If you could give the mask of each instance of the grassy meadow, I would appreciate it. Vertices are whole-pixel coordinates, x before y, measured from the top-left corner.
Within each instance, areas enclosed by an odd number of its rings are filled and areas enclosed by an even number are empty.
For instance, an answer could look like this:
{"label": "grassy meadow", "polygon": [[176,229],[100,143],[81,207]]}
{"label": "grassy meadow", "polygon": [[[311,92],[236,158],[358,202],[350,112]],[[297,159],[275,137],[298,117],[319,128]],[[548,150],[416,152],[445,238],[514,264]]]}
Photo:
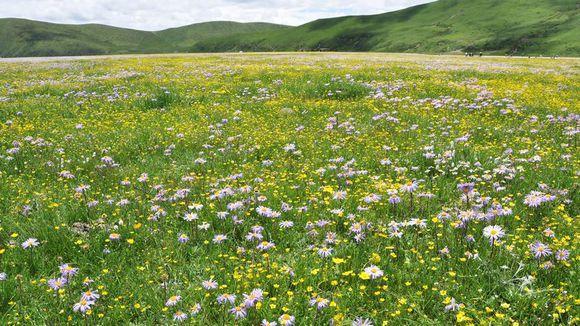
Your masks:
{"label": "grassy meadow", "polygon": [[579,324],[578,258],[580,85],[578,59],[545,59],[373,54],[233,54],[111,57],[98,59],[18,60],[0,62],[0,324],[59,325],[182,324],[207,325],[429,325],[441,324],[536,325]]}

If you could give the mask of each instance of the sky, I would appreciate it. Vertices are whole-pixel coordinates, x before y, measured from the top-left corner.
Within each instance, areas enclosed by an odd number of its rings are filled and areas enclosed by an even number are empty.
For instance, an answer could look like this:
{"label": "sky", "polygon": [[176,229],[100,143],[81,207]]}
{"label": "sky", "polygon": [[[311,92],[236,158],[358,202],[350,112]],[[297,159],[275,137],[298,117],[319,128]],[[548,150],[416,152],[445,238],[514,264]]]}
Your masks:
{"label": "sky", "polygon": [[415,5],[430,2],[434,0],[160,0],[0,0],[0,17],[24,18],[59,23],[79,24],[88,23],[97,23],[143,30],[158,30],[201,22],[220,20],[226,20],[244,22],[267,22],[291,25],[299,25],[316,19],[348,15],[376,14],[400,9]]}

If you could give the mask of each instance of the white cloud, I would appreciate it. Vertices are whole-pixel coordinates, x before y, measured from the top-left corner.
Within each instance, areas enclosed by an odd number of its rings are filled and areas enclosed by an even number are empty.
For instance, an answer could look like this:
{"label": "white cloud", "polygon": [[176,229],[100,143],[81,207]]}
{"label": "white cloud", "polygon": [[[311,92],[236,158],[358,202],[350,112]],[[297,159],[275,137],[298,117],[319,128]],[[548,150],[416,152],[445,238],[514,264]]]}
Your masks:
{"label": "white cloud", "polygon": [[14,17],[61,23],[97,23],[146,30],[157,30],[208,21],[227,20],[246,22],[260,21],[293,25],[299,25],[320,18],[348,15],[376,14],[400,9],[414,5],[434,1],[432,0],[204,0],[62,0],[0,0],[0,17]]}

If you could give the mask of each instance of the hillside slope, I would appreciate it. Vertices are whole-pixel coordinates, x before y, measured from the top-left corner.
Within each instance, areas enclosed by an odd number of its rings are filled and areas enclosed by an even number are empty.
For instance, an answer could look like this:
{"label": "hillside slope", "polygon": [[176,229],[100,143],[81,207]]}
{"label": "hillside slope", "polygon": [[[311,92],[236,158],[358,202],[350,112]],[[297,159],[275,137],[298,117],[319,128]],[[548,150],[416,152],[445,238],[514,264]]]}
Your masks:
{"label": "hillside slope", "polygon": [[46,23],[20,19],[0,19],[0,56],[44,56],[67,55],[142,53],[258,51],[294,51],[307,50],[445,53],[472,51],[499,54],[509,53],[523,55],[530,54],[580,56],[580,3],[576,0],[441,0],[434,2],[384,14],[364,16],[350,16],[319,20],[295,27],[263,23],[211,22],[196,24],[154,32],[141,31],[102,25],[69,25]]}
{"label": "hillside slope", "polygon": [[154,33],[95,24],[81,25],[74,25],[56,24],[19,19],[0,19],[0,56],[16,57],[21,56],[50,56],[73,55],[106,54],[139,53],[167,52],[168,44]]}
{"label": "hillside slope", "polygon": [[218,21],[214,22],[210,22],[194,24],[181,27],[168,29],[154,33],[170,44],[176,49],[184,51],[191,51],[197,43],[210,39],[244,34],[276,31],[281,30],[286,30],[289,26],[265,23],[243,23],[224,21]]}
{"label": "hillside slope", "polygon": [[399,52],[445,53],[457,51],[483,51],[495,53],[580,55],[580,23],[578,2],[574,0],[441,0],[439,1],[379,15],[343,17],[319,20],[281,32],[267,32],[256,34],[249,34],[235,38],[224,37],[207,40],[196,45],[197,51],[232,51],[313,50],[322,49],[342,51],[376,51]]}
{"label": "hillside slope", "polygon": [[257,33],[263,31],[273,31],[279,29],[284,29],[288,26],[263,23],[214,22],[196,24],[155,32],[142,31],[95,24],[75,25],[49,23],[22,19],[0,19],[0,56],[7,57],[38,56],[86,55],[99,54],[152,53],[182,52],[189,51],[198,41],[243,33]]}

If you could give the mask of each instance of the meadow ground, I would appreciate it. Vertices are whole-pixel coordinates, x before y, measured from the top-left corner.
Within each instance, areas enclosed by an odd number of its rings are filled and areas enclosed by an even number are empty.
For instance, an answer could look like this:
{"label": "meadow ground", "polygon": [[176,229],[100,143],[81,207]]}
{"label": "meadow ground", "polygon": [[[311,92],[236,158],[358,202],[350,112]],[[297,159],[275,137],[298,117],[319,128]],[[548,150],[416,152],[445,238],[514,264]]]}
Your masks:
{"label": "meadow ground", "polygon": [[451,324],[569,324],[579,323],[578,242],[578,133],[580,125],[578,59],[476,58],[441,56],[371,54],[302,54],[296,53],[121,57],[0,62],[0,324],[163,324],[180,322],[204,325],[290,325]]}

